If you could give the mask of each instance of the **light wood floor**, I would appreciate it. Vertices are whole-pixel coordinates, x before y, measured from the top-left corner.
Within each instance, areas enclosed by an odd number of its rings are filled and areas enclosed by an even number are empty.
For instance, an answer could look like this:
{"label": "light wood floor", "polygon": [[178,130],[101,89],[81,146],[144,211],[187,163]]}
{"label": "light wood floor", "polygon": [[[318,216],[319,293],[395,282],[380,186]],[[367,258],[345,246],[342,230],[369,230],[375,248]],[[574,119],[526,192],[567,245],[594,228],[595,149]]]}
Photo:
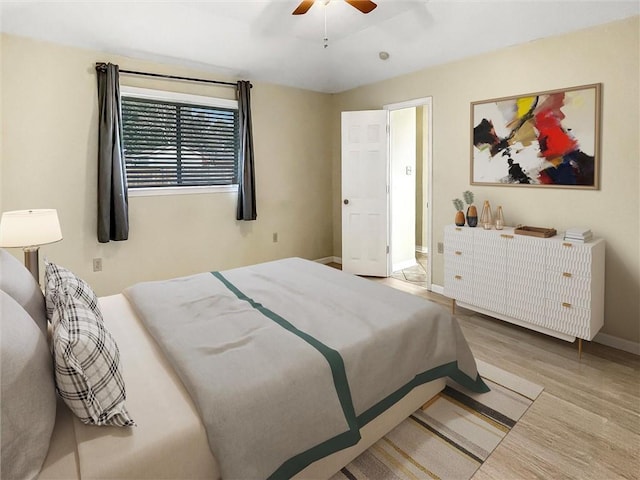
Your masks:
{"label": "light wood floor", "polygon": [[[545,390],[474,476],[474,480],[501,479],[585,479],[604,480],[620,478],[640,479],[640,357],[592,342],[585,342],[582,359],[578,359],[577,344],[572,344],[461,308],[457,308],[456,315],[475,357],[543,386]],[[450,299],[403,281],[391,278],[373,280],[429,299],[449,307]]]}

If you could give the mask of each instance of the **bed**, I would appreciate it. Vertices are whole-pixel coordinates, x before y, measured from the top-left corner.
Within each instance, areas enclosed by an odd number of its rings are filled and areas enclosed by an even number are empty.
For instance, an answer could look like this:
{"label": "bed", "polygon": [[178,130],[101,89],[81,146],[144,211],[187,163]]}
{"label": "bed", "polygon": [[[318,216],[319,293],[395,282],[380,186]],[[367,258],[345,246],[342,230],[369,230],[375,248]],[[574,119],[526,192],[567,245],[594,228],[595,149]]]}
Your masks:
{"label": "bed", "polygon": [[[488,390],[477,373],[475,362],[455,319],[439,305],[307,260],[292,258],[220,272],[211,272],[159,282],[147,282],[130,287],[120,294],[98,299],[104,323],[118,346],[126,394],[126,409],[137,426],[125,427],[85,425],[58,397],[54,423],[44,462],[35,474],[40,479],[281,478],[329,478],[445,387],[446,376],[480,392]],[[0,281],[1,290],[9,290],[6,277]],[[180,358],[184,345],[191,345],[186,356]]]}

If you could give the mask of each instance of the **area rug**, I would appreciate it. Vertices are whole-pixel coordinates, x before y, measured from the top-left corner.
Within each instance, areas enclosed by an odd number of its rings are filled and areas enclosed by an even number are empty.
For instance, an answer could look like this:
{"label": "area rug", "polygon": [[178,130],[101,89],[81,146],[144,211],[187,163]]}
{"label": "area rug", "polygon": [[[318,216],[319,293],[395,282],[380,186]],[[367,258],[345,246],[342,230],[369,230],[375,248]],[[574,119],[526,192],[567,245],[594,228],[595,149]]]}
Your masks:
{"label": "area rug", "polygon": [[478,371],[491,389],[487,394],[477,394],[451,381],[444,390],[430,401],[424,410],[420,409],[335,475],[331,480],[414,480],[418,479],[469,480],[541,393],[544,388],[482,361],[478,361]]}

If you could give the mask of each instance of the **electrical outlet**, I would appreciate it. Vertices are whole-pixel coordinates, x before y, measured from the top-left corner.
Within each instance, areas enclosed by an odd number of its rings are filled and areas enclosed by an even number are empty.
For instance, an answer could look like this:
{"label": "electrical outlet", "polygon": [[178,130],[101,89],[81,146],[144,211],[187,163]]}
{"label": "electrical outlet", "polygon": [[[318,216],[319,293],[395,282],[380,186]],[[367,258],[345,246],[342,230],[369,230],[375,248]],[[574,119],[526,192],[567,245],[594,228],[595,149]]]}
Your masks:
{"label": "electrical outlet", "polygon": [[277,243],[278,241],[278,234],[279,233],[275,232],[273,234],[273,243]]}
{"label": "electrical outlet", "polygon": [[437,252],[440,254],[444,253],[444,246],[443,242],[438,242],[437,247]]}
{"label": "electrical outlet", "polygon": [[94,258],[93,261],[93,270],[94,272],[98,272],[102,271],[102,258]]}

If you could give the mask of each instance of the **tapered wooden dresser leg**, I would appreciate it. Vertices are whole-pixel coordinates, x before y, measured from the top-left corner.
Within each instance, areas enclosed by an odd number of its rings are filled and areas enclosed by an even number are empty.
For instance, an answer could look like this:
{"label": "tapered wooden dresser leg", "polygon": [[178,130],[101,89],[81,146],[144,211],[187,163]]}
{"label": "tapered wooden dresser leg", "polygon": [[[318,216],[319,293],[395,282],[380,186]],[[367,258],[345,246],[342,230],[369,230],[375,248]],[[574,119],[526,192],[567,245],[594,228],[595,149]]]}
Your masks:
{"label": "tapered wooden dresser leg", "polygon": [[578,347],[579,359],[581,359],[582,353],[582,343],[583,341],[580,337],[578,340]]}

